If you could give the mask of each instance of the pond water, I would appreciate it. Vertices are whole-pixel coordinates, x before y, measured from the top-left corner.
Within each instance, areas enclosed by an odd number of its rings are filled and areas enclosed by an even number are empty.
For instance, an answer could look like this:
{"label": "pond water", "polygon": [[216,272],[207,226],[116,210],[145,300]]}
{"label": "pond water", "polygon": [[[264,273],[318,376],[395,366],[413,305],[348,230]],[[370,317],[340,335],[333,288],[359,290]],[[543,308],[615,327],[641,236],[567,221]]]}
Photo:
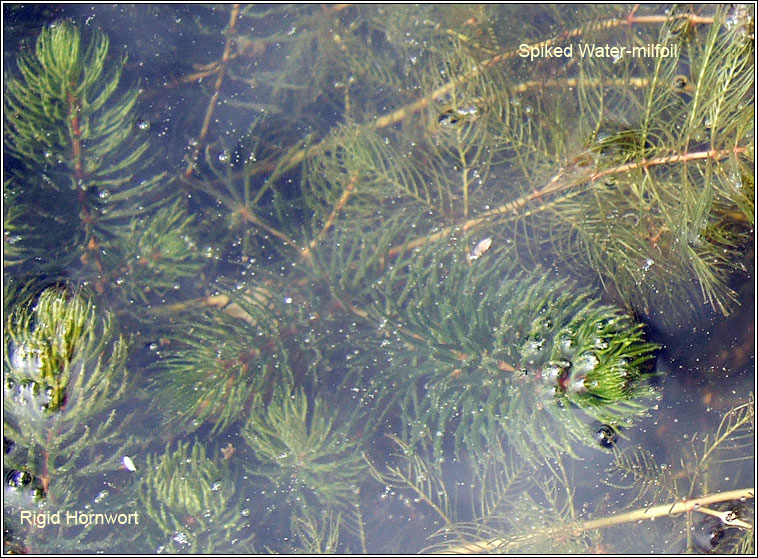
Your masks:
{"label": "pond water", "polygon": [[755,323],[753,7],[422,5],[4,5],[4,551],[10,553],[249,553],[253,552],[408,553],[412,552],[603,553],[753,552]]}

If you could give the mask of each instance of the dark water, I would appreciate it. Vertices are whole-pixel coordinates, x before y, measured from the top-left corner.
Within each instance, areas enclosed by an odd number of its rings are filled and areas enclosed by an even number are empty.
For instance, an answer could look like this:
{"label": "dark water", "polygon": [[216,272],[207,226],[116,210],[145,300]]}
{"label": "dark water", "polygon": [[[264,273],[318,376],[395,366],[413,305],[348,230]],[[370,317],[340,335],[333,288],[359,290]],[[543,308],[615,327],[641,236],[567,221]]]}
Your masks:
{"label": "dark water", "polygon": [[[214,8],[194,5],[4,5],[4,73],[17,76],[16,55],[31,50],[41,27],[62,19],[77,23],[85,45],[97,28],[110,38],[110,56],[128,56],[118,90],[137,85],[142,91],[134,110],[136,132],[150,142],[150,163],[134,180],[162,172],[173,178],[163,196],[179,191],[186,211],[196,217],[191,229],[203,266],[158,297],[125,301],[108,288],[96,297],[99,307],[113,311],[131,342],[129,361],[136,387],[113,405],[125,420],[116,437],[82,457],[81,465],[120,448],[131,461],[76,478],[61,473],[60,486],[44,487],[16,467],[5,466],[4,551],[42,553],[97,552],[283,552],[320,549],[332,552],[416,552],[442,540],[488,541],[548,529],[559,521],[584,521],[671,502],[671,486],[682,499],[755,486],[752,429],[705,470],[692,469],[716,439],[723,416],[737,406],[751,404],[755,383],[754,247],[747,242],[737,254],[747,272],[735,272],[730,279],[739,303],[727,318],[707,307],[681,315],[637,312],[647,326],[647,340],[659,344],[651,380],[661,396],[655,407],[611,444],[620,451],[642,446],[654,459],[658,481],[614,474],[612,453],[579,445],[576,457],[537,467],[532,479],[555,478],[542,486],[526,482],[521,489],[539,509],[528,510],[515,495],[483,511],[477,455],[465,451],[455,457],[451,432],[443,433],[446,462],[440,470],[455,525],[447,525],[428,498],[442,489],[414,490],[374,479],[364,465],[350,487],[352,495],[333,510],[317,498],[301,506],[297,469],[288,480],[266,484],[266,464],[245,439],[243,423],[259,401],[251,396],[235,419],[215,430],[212,419],[180,427],[172,418],[170,395],[162,391],[160,362],[176,347],[176,339],[194,328],[186,313],[161,313],[161,308],[243,288],[249,282],[275,288],[276,304],[295,325],[279,328],[284,346],[308,335],[323,345],[322,376],[310,377],[304,354],[273,357],[266,370],[292,369],[304,386],[321,393],[347,425],[356,406],[339,377],[354,358],[358,375],[370,385],[388,363],[366,357],[382,340],[380,325],[371,344],[352,346],[352,339],[366,340],[364,316],[341,312],[339,287],[330,291],[297,273],[306,265],[293,259],[274,233],[268,234],[229,208],[261,193],[267,222],[284,224],[286,235],[300,242],[304,229],[312,236],[311,209],[301,197],[301,186],[325,170],[295,165],[278,173],[274,163],[306,146],[315,145],[339,126],[368,121],[420,99],[431,84],[406,85],[415,68],[433,56],[434,44],[414,40],[413,26],[469,35],[491,56],[490,45],[506,40],[506,33],[483,22],[484,12],[472,7],[430,8],[402,28],[395,7],[373,7],[370,16],[336,6],[254,7],[235,23],[239,56],[231,59],[206,131],[203,124],[217,85],[215,69],[222,61],[232,4]],[[734,549],[743,531],[703,512],[624,523],[568,536],[557,552],[667,553]],[[144,480],[158,470],[158,459],[182,443],[201,444],[220,478],[206,479],[224,493],[230,514],[211,521],[205,536],[191,513],[161,522]],[[387,434],[399,435],[403,428],[398,411],[390,409],[374,424],[361,424],[348,438],[361,441],[362,453],[382,471],[406,463]],[[581,9],[524,7],[519,31],[526,42],[535,43],[598,17]],[[70,268],[40,271],[35,265],[5,268],[3,279],[43,286],[67,282],[97,290],[97,283],[74,262]],[[347,75],[336,61],[350,58],[340,33],[360,36],[380,60],[403,33],[408,60],[352,62],[355,72]],[[245,179],[248,192],[229,205],[218,195],[227,168],[238,177],[252,150],[261,154],[261,171]],[[120,527],[73,525],[66,513],[107,513],[137,514]],[[493,184],[511,177],[502,167],[477,193],[494,208],[502,202]],[[406,117],[388,130],[424,136],[424,118]],[[564,60],[546,60],[539,69],[542,80],[564,75]],[[620,305],[619,297],[602,293],[598,280],[584,276],[573,278],[590,285],[607,301]],[[313,75],[286,71],[295,59],[311,61]],[[279,377],[272,372],[260,390],[269,398]],[[745,499],[740,515],[753,522],[752,499]],[[76,494],[63,510],[51,494]],[[361,67],[387,73],[381,80],[358,73]],[[717,511],[731,509],[737,502],[725,501],[710,506]],[[4,172],[8,177],[19,164],[6,157]],[[5,438],[6,454],[16,456],[15,441]],[[276,349],[254,344],[255,358]],[[310,426],[317,420],[312,406],[304,420]],[[547,266],[564,274],[565,264],[549,262]],[[524,552],[540,551],[536,545],[514,548]],[[387,19],[387,29],[380,33],[375,22]],[[429,539],[445,526],[449,536]],[[392,202],[376,210],[389,216]],[[40,519],[35,527],[24,511]],[[315,323],[308,332],[296,324]],[[627,13],[628,6],[604,14]],[[66,218],[77,219],[75,206]],[[57,526],[55,513],[65,516]],[[645,474],[654,477],[652,463]]]}

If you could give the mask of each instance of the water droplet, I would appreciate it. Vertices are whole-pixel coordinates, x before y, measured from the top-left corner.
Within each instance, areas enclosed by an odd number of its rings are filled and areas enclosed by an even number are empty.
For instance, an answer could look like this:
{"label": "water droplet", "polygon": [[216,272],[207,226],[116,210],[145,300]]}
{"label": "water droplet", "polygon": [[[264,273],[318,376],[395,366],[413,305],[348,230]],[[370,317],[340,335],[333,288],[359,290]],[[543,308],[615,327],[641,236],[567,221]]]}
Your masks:
{"label": "water droplet", "polygon": [[599,364],[599,359],[591,352],[584,352],[573,362],[574,366],[573,373],[580,375],[585,375],[594,370]]}
{"label": "water droplet", "polygon": [[605,339],[597,337],[594,341],[594,347],[597,349],[602,350],[607,349],[609,345],[607,341]]}
{"label": "water droplet", "polygon": [[523,356],[528,362],[532,362],[534,357],[538,356],[542,349],[544,345],[544,339],[538,340],[531,340],[526,343],[522,351]]}
{"label": "water droplet", "polygon": [[138,122],[138,126],[139,130],[146,131],[150,129],[150,122],[149,122],[145,120],[141,120]]}
{"label": "water droplet", "polygon": [[190,543],[188,536],[185,533],[179,532],[173,536],[173,539],[176,543],[185,545]]}
{"label": "water droplet", "polygon": [[218,154],[218,160],[221,162],[228,162],[230,157],[229,152],[225,150]]}

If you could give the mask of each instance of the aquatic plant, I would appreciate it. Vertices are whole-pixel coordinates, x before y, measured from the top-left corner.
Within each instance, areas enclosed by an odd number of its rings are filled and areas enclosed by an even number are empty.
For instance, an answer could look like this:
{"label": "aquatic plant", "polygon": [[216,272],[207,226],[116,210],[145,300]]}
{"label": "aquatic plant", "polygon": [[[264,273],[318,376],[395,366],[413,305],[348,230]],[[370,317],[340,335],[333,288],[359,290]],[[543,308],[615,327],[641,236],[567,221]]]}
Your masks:
{"label": "aquatic plant", "polygon": [[247,525],[249,510],[245,512],[239,497],[234,492],[226,464],[219,464],[208,458],[202,443],[180,443],[173,453],[168,446],[162,455],[148,455],[146,465],[149,474],[145,476],[139,488],[140,500],[144,506],[146,515],[160,527],[161,534],[155,547],[157,552],[216,552],[233,550],[245,540],[250,538],[250,531]]}
{"label": "aquatic plant", "polygon": [[39,502],[63,509],[77,501],[81,491],[81,480],[94,474],[115,469],[133,442],[133,436],[122,431],[131,423],[129,415],[118,406],[130,386],[126,365],[128,341],[116,333],[112,315],[98,311],[91,297],[59,287],[49,287],[36,298],[19,300],[6,320],[4,353],[4,428],[6,477],[12,489],[6,501],[8,518],[16,524],[22,512],[37,511]]}
{"label": "aquatic plant", "polygon": [[600,305],[590,294],[549,276],[544,270],[501,276],[513,256],[510,250],[494,250],[471,264],[451,251],[437,248],[428,255],[422,252],[407,260],[408,270],[382,282],[379,308],[395,324],[402,343],[392,343],[386,352],[389,366],[382,379],[399,387],[401,380],[409,387],[402,396],[404,439],[413,441],[436,431],[436,450],[442,453],[443,433],[454,432],[456,452],[464,445],[477,454],[490,452],[490,440],[505,437],[505,444],[517,449],[523,457],[541,460],[553,450],[571,453],[574,442],[597,446],[593,423],[603,423],[613,430],[631,425],[634,416],[644,415],[652,406],[656,394],[647,381],[651,367],[647,366],[657,345],[642,342],[642,328],[612,307]]}
{"label": "aquatic plant", "polygon": [[[140,91],[133,87],[118,97],[116,93],[126,59],[108,61],[109,39],[96,30],[83,50],[79,28],[67,21],[57,21],[40,32],[33,51],[21,54],[17,60],[21,78],[9,77],[6,84],[4,145],[12,161],[3,192],[16,200],[4,233],[14,263],[29,273],[58,273],[70,268],[77,259],[83,264],[77,272],[100,293],[107,287],[124,292],[125,298],[144,297],[153,289],[160,293],[165,285],[196,274],[201,268],[191,254],[193,242],[185,231],[179,250],[174,246],[188,219],[176,204],[156,215],[154,210],[173,197],[162,183],[166,172],[151,176],[145,172],[149,144],[135,123],[134,108]],[[156,219],[144,231],[140,220],[147,214]],[[162,227],[159,244],[153,229]],[[186,221],[184,226],[174,227],[180,219]],[[20,254],[15,245],[26,247]]]}
{"label": "aquatic plant", "polygon": [[[752,398],[732,398],[722,423],[687,462],[669,461],[634,443],[641,422],[648,426],[666,386],[654,365],[667,333],[712,311],[728,315],[739,301],[734,287],[749,265],[754,219],[753,11],[747,7],[557,6],[232,5],[217,7],[128,7],[101,20],[145,26],[149,12],[195,48],[184,50],[163,79],[146,76],[141,90],[122,83],[156,62],[149,55],[132,66],[111,51],[107,33],[60,18],[43,28],[6,76],[4,213],[6,494],[6,549],[19,551],[108,550],[193,552],[478,550],[520,552],[624,550],[635,543],[642,508],[660,515],[656,526],[675,550],[704,548],[691,529],[698,517],[716,517],[722,530],[713,547],[737,552],[752,551],[749,480],[739,474],[751,457]],[[22,523],[18,512],[46,507],[142,511],[145,526],[131,532],[60,526],[49,532]],[[604,459],[629,500],[578,496],[600,484],[581,475],[583,463]],[[130,37],[129,60],[161,42]],[[608,541],[605,528],[622,523],[630,536]],[[573,46],[575,56],[556,58],[545,53]],[[165,142],[178,129],[182,145]]]}

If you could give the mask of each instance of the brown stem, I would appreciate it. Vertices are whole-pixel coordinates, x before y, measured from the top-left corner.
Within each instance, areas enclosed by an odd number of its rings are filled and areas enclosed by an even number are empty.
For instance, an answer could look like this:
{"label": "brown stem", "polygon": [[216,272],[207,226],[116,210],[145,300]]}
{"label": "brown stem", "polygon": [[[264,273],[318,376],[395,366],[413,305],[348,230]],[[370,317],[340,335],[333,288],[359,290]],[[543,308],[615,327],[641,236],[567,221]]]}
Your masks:
{"label": "brown stem", "polygon": [[[478,77],[484,70],[501,62],[513,59],[518,56],[522,49],[518,48],[502,53],[483,62],[476,68],[466,73],[456,77],[429,94],[387,115],[380,117],[364,127],[368,130],[385,128],[401,121],[427,107],[431,101],[443,97],[456,87]],[[588,27],[579,27],[548,39],[528,46],[537,48],[550,46],[581,35],[587,32],[637,24],[663,23],[673,16],[634,16],[635,9],[630,15],[622,19],[615,18],[599,22]],[[294,167],[306,158],[326,152],[339,143],[340,139],[326,138],[319,143],[294,153],[280,166],[280,170],[287,170]],[[713,24],[713,17],[703,17],[692,14],[680,14],[672,17],[680,19],[688,19],[691,24]],[[273,168],[268,165],[262,165],[251,168],[250,173],[270,172]]]}
{"label": "brown stem", "polygon": [[[589,521],[579,522],[572,528],[578,532],[607,527],[624,523],[639,522],[660,517],[674,516],[683,513],[699,512],[701,508],[713,503],[754,498],[754,489],[753,487],[712,494],[699,498],[640,509],[629,512]],[[491,552],[497,549],[502,550],[509,542],[504,539],[495,539],[493,540],[483,540],[445,549],[441,552],[455,554],[465,554]],[[567,526],[547,529],[537,529],[524,535],[519,540],[523,541],[537,537],[550,537],[566,531]],[[744,525],[734,525],[745,529]]]}
{"label": "brown stem", "polygon": [[339,199],[317,237],[310,242],[309,246],[302,250],[301,254],[306,260],[310,261],[312,257],[311,251],[324,237],[333,224],[337,216],[342,210],[351,196],[358,181],[358,175],[354,174],[351,178]]}
{"label": "brown stem", "polygon": [[[68,108],[70,117],[72,136],[72,154],[74,161],[74,169],[77,182],[81,181],[84,177],[82,162],[81,133],[79,122],[79,118],[80,104],[78,99],[73,96],[70,89],[67,93]],[[71,89],[75,88],[75,84],[71,84]]]}
{"label": "brown stem", "polygon": [[657,165],[706,159],[710,158],[717,160],[725,158],[733,154],[738,154],[746,151],[745,147],[737,146],[728,150],[713,150],[675,155],[625,164],[600,172],[592,174],[588,171],[578,171],[573,168],[562,169],[543,187],[508,203],[486,212],[475,218],[467,220],[461,225],[453,225],[445,228],[434,234],[415,239],[403,245],[391,249],[387,255],[395,256],[408,250],[413,249],[444,238],[458,230],[467,231],[490,221],[498,216],[517,213],[530,202],[558,192],[564,191],[589,181],[594,182],[605,176],[622,173],[637,168],[647,168]]}
{"label": "brown stem", "polygon": [[209,102],[198,138],[197,143],[192,153],[187,167],[184,173],[185,178],[190,177],[194,170],[196,162],[203,144],[207,136],[210,124],[220,93],[224,78],[227,65],[230,59],[231,50],[234,39],[234,34],[240,10],[240,4],[233,4],[231,10],[229,23],[225,32],[226,38],[224,51],[218,68],[216,81],[214,85],[214,91]]}
{"label": "brown stem", "polygon": [[642,168],[646,169],[650,166],[677,162],[685,162],[691,160],[706,159],[710,158],[716,160],[723,159],[733,153],[737,154],[746,152],[746,147],[735,146],[734,148],[725,150],[712,150],[701,152],[695,152],[679,155],[675,155],[648,160],[644,160],[619,166],[597,173],[593,174],[590,178],[593,182],[604,176],[611,174],[617,174],[637,168]]}
{"label": "brown stem", "polygon": [[[92,228],[94,218],[87,204],[87,194],[83,182],[86,177],[83,165],[82,132],[80,125],[79,114],[81,107],[80,100],[71,93],[77,85],[73,82],[67,92],[68,111],[71,127],[71,140],[72,156],[74,164],[74,174],[76,181],[77,200],[79,204],[81,220],[85,227],[85,237],[87,241],[85,250],[80,259],[83,264],[87,264],[89,260],[89,253],[93,254],[94,263],[99,273],[103,274],[103,266],[99,254],[99,247]],[[95,284],[95,288],[98,293],[102,293],[104,289],[102,276]]]}

